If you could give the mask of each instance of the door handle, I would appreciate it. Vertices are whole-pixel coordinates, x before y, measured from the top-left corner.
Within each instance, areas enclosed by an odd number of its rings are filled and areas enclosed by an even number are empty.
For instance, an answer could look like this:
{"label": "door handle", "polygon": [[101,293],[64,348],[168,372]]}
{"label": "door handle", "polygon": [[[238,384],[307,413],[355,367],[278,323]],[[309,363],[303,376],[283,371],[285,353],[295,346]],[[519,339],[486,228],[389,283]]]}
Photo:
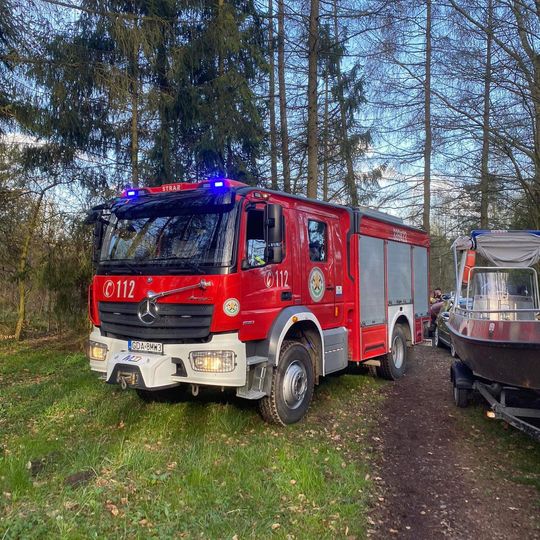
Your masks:
{"label": "door handle", "polygon": [[292,292],[290,291],[283,291],[281,294],[281,300],[284,301],[288,301],[292,300]]}
{"label": "door handle", "polygon": [[327,288],[325,289],[330,291],[335,289],[335,286],[331,285],[329,285],[326,287]]}

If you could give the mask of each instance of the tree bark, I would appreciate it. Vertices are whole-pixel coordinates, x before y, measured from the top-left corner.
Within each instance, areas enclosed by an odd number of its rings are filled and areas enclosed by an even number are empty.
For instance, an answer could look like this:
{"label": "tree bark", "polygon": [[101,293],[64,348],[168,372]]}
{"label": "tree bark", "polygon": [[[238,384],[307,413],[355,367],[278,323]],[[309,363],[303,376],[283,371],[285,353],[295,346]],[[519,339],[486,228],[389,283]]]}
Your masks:
{"label": "tree bark", "polygon": [[18,293],[19,299],[18,304],[17,319],[14,337],[18,342],[21,338],[25,323],[26,311],[26,289],[28,262],[30,246],[37,225],[42,203],[44,196],[44,190],[38,197],[34,206],[26,232],[20,257],[18,266],[17,283]]}
{"label": "tree bark", "polygon": [[532,100],[533,118],[533,142],[534,146],[532,156],[534,170],[531,188],[528,192],[531,200],[531,220],[536,229],[540,227],[540,54],[534,49],[532,44],[535,43],[532,32],[529,28],[532,27],[540,21],[540,8],[535,11],[536,19],[530,27],[527,23],[522,8],[521,2],[514,0],[512,4],[512,9],[516,22],[518,34],[523,50],[529,59],[530,65],[529,76],[527,80]]}
{"label": "tree bark", "polygon": [[308,163],[307,194],[307,198],[317,198],[318,164],[318,121],[317,76],[318,52],[319,38],[318,34],[319,24],[319,0],[311,0],[310,16],[309,21],[308,56],[308,115],[307,138]]}
{"label": "tree bark", "polygon": [[[359,203],[352,156],[352,151],[348,135],[347,122],[343,91],[341,67],[341,60],[337,58],[336,65],[336,73],[338,93],[338,100],[340,116],[341,146],[341,153],[345,161],[346,167],[346,177],[345,181],[347,190],[349,194],[351,205],[356,207]],[[334,0],[333,7],[334,38],[337,46],[339,44],[337,0]]]}
{"label": "tree bark", "polygon": [[[133,37],[133,55],[130,62],[130,83],[131,89],[130,93],[131,103],[130,149],[131,169],[131,184],[134,188],[139,186],[139,164],[138,160],[139,148],[138,116],[139,100],[139,73],[138,66],[139,46],[136,34]],[[135,18],[134,25],[135,33],[138,28],[138,20]]]}
{"label": "tree bark", "polygon": [[492,61],[491,57],[492,53],[493,9],[493,5],[492,0],[488,0],[487,9],[486,40],[486,51],[484,81],[483,125],[482,138],[481,172],[480,189],[480,229],[489,229],[489,222],[488,213],[490,193],[489,162],[490,140],[490,100]]}
{"label": "tree bark", "polygon": [[431,67],[432,45],[431,41],[432,37],[432,5],[431,0],[426,0],[426,37],[425,60],[424,100],[425,107],[424,116],[425,141],[424,144],[424,167],[423,190],[423,228],[429,235],[430,231],[430,221],[431,187],[430,183],[432,142],[431,109]]}
{"label": "tree bark", "polygon": [[284,191],[290,193],[291,189],[290,164],[289,144],[286,99],[285,67],[284,44],[284,34],[285,30],[284,25],[285,21],[284,8],[284,0],[278,0],[278,30],[277,34],[278,56],[278,73],[279,95],[280,123],[282,164],[283,172],[283,183]]}
{"label": "tree bark", "polygon": [[324,93],[325,99],[324,104],[323,127],[323,146],[324,150],[323,159],[322,198],[324,201],[328,201],[328,191],[329,161],[329,88],[329,75],[327,71],[324,76],[324,87],[325,89]]}
{"label": "tree bark", "polygon": [[276,125],[275,102],[275,70],[274,47],[274,19],[273,0],[269,0],[269,45],[268,49],[269,55],[269,106],[270,112],[269,116],[270,124],[270,148],[271,170],[271,183],[272,189],[278,189],[277,172],[277,140]]}

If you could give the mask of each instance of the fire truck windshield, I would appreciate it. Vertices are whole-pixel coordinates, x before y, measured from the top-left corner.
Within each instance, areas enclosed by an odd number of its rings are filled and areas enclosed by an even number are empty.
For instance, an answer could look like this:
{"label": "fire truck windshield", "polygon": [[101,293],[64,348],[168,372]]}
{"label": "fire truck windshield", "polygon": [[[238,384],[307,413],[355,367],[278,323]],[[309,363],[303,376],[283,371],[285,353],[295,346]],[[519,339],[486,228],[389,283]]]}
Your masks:
{"label": "fire truck windshield", "polygon": [[105,273],[144,273],[169,274],[173,273],[200,274],[211,273],[232,265],[236,234],[237,208],[234,202],[234,196],[231,192],[218,195],[210,194],[200,195],[176,193],[159,196],[149,195],[136,200],[120,201],[112,207],[111,216],[101,251],[100,270]]}

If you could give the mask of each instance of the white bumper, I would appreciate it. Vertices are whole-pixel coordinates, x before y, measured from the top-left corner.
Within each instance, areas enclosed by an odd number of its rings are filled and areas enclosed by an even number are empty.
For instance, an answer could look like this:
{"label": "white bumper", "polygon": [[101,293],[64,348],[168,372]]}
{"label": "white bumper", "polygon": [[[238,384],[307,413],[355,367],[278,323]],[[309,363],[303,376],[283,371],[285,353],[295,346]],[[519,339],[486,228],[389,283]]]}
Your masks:
{"label": "white bumper", "polygon": [[[163,354],[156,354],[140,352],[128,352],[128,341],[102,336],[98,328],[94,327],[89,337],[93,341],[105,344],[108,350],[105,361],[90,360],[90,366],[92,370],[101,373],[108,382],[116,383],[118,380],[110,380],[113,374],[123,370],[129,371],[138,368],[143,380],[142,387],[151,388],[161,388],[181,383],[185,383],[216,386],[241,387],[246,384],[247,369],[245,344],[238,340],[237,333],[214,335],[208,343],[176,344],[163,344]],[[194,370],[190,360],[189,353],[193,351],[215,351],[222,350],[233,351],[236,356],[234,369],[230,372],[224,373],[201,372]],[[177,376],[177,365],[172,359],[181,359],[187,376]]]}

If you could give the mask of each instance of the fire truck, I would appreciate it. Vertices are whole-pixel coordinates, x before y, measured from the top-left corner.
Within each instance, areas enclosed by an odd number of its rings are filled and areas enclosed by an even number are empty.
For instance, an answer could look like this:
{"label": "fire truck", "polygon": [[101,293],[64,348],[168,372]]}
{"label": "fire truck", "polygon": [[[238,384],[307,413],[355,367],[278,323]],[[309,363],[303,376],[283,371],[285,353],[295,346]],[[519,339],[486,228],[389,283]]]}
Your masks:
{"label": "fire truck", "polygon": [[145,401],[185,389],[196,395],[202,387],[233,388],[239,397],[257,401],[264,420],[283,425],[299,421],[306,414],[320,377],[346,369],[350,363],[361,363],[388,379],[400,379],[406,368],[409,347],[423,340],[423,327],[428,321],[428,269],[429,237],[424,231],[405,225],[401,219],[367,208],[355,208],[322,202],[225,179],[125,190],[121,196],[91,211],[89,221],[94,223],[94,257],[97,270],[89,289],[89,313],[93,326],[87,348],[90,367],[108,383],[134,388]]}

